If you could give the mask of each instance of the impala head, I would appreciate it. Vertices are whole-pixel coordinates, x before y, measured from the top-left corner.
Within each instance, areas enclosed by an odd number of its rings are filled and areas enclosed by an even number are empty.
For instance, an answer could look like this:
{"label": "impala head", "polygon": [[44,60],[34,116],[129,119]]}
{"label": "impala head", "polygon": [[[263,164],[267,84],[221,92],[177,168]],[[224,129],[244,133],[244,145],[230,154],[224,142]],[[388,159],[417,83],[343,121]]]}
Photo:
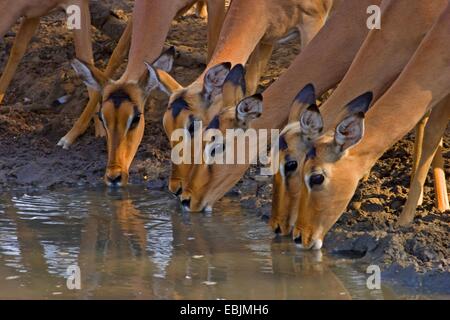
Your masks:
{"label": "impala head", "polygon": [[[288,124],[283,130],[280,135],[278,147],[279,157],[279,169],[274,176],[273,183],[272,209],[271,218],[269,223],[275,233],[283,235],[289,235],[296,221],[298,210],[301,185],[302,183],[300,173],[301,165],[304,161],[306,155],[305,150],[299,143],[301,135],[299,119],[299,115],[308,108],[315,111],[316,105],[315,106],[316,99],[315,90],[312,84],[308,84],[299,93],[294,100],[289,117]],[[314,124],[317,127],[323,127],[323,123],[319,122]]]}
{"label": "impala head", "polygon": [[75,59],[72,63],[74,69],[88,87],[101,93],[102,101],[98,116],[105,128],[107,140],[108,160],[104,180],[107,185],[113,187],[125,186],[128,182],[129,168],[138,148],[143,136],[145,123],[144,118],[144,109],[145,103],[151,91],[157,88],[167,90],[160,83],[160,77],[166,75],[173,65],[174,49],[172,48],[165,52],[154,62],[153,66],[146,64],[147,72],[139,81],[117,82],[107,78],[95,67]]}
{"label": "impala head", "polygon": [[301,243],[302,247],[306,249],[320,249],[325,235],[338,219],[348,204],[356,188],[361,175],[360,173],[362,165],[352,153],[353,149],[362,139],[364,132],[364,114],[368,109],[372,100],[372,93],[368,92],[358,97],[347,105],[347,115],[331,130],[321,134],[323,127],[323,120],[318,108],[312,105],[302,112],[299,123],[300,129],[299,149],[304,150],[305,154],[300,165],[300,171],[301,183],[298,214],[293,236],[297,243]]}
{"label": "impala head", "polygon": [[[175,130],[180,129],[185,129],[192,138],[194,135],[196,121],[206,127],[213,117],[219,113],[221,109],[237,102],[236,99],[243,97],[245,90],[245,71],[242,65],[237,65],[230,70],[232,64],[228,63],[221,63],[209,69],[206,73],[202,83],[195,83],[185,88],[181,88],[172,92],[167,110],[164,115],[163,121],[165,132],[171,143],[172,149],[179,141],[172,141],[171,137]],[[188,176],[192,166],[189,164],[183,164],[177,165],[173,164],[169,184],[169,190],[177,195],[181,194],[182,188],[185,180]]]}
{"label": "impala head", "polygon": [[[234,166],[233,164],[224,164],[226,160],[226,153],[232,151],[227,149],[225,138],[227,129],[240,129],[245,130],[251,127],[252,122],[262,114],[262,95],[256,94],[240,101],[236,106],[224,108],[219,114],[214,117],[204,131],[204,138],[203,163],[194,165],[190,173],[189,179],[186,180],[186,185],[181,196],[182,204],[185,210],[198,212],[201,211],[210,211],[215,201],[223,195],[211,190],[217,190],[217,185],[224,181],[224,177],[229,178],[228,169]],[[235,143],[234,155],[236,155],[238,146]]]}

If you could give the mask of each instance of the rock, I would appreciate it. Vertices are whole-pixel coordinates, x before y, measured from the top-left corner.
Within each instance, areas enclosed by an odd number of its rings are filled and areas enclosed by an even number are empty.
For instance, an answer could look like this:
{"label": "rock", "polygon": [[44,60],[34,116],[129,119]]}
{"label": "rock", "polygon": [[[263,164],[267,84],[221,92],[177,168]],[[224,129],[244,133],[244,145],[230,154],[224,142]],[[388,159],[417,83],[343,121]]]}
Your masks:
{"label": "rock", "polygon": [[361,207],[362,209],[363,210],[369,212],[378,212],[383,211],[383,207],[384,208],[380,199],[378,198],[370,198],[366,200],[365,200]]}
{"label": "rock", "polygon": [[392,201],[390,205],[390,208],[394,210],[398,210],[403,206],[404,202],[404,201],[398,199],[393,201]]}
{"label": "rock", "polygon": [[242,207],[246,209],[255,209],[256,205],[256,200],[253,198],[245,198],[247,199],[242,199],[240,202],[241,207]]}
{"label": "rock", "polygon": [[156,179],[154,180],[150,180],[147,184],[147,188],[150,190],[162,190],[166,188],[167,186],[167,181],[160,179]]}
{"label": "rock", "polygon": [[359,210],[361,208],[361,204],[363,204],[359,201],[355,201],[350,204],[350,208],[354,210]]}

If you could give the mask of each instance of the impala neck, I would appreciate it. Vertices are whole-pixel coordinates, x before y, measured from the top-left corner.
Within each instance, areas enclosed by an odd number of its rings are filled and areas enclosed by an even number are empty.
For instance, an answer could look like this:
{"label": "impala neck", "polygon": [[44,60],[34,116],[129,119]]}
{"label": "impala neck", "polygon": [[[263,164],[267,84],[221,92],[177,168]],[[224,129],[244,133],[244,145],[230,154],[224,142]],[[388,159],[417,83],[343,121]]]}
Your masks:
{"label": "impala neck", "polygon": [[[281,128],[287,120],[292,102],[300,89],[310,82],[314,82],[317,94],[322,94],[341,80],[347,70],[368,33],[368,29],[364,27],[367,19],[366,9],[371,4],[379,4],[382,0],[348,0],[339,2],[334,15],[332,15],[318,34],[297,57],[287,71],[264,92],[264,110],[261,117],[252,123],[252,128],[261,129]],[[224,166],[222,178],[216,181],[210,191],[216,200],[222,196],[240,179],[249,165],[235,165],[233,166]]]}
{"label": "impala neck", "polygon": [[133,28],[131,44],[129,55],[127,68],[120,81],[136,81],[143,75],[146,69],[143,62],[152,62],[162,53],[164,42],[167,37],[172,21],[178,12],[187,5],[191,1],[183,0],[154,0],[150,1],[146,0],[136,0],[133,15]]}
{"label": "impala neck", "polygon": [[316,89],[316,94],[321,95],[334,86],[342,79],[367,35],[368,30],[365,26],[367,17],[366,10],[370,4],[379,4],[382,0],[352,0],[340,2],[336,8],[335,14],[331,16],[321,31],[297,57],[287,71],[264,92],[264,111],[261,117],[253,124],[257,128],[281,128],[287,120],[292,102],[300,89],[309,83],[313,83]]}
{"label": "impala neck", "polygon": [[450,52],[447,47],[450,42],[450,5],[430,31],[413,57],[397,80],[387,92],[373,107],[369,112],[366,118],[366,128],[363,140],[351,151],[350,155],[361,159],[363,170],[371,167],[375,162],[386,150],[410,131],[419,121],[425,113],[446,97],[449,92],[450,74]]}
{"label": "impala neck", "polygon": [[382,25],[381,30],[373,30],[369,34],[355,58],[350,68],[338,87],[324,104],[321,109],[325,116],[325,125],[331,129],[347,114],[346,105],[356,97],[368,91],[373,93],[375,101],[390,87],[413,55],[427,31],[431,28],[439,15],[445,7],[447,0],[439,0],[431,2],[425,2],[421,0],[411,0],[405,1],[390,0],[382,2]]}
{"label": "impala neck", "polygon": [[223,62],[231,62],[232,65],[241,64],[245,65],[252,53],[266,32],[268,24],[268,20],[265,0],[248,0],[244,1],[236,1],[232,2],[228,11],[223,25],[221,31],[217,45],[205,71],[197,80],[201,82],[207,70],[212,67]]}

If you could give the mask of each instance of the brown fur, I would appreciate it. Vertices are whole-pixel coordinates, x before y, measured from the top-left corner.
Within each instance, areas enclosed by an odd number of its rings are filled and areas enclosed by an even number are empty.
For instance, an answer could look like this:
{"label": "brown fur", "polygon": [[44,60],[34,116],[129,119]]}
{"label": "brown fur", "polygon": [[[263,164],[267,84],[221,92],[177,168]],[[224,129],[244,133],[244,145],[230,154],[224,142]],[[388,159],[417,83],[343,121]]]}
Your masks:
{"label": "brown fur", "polygon": [[[429,30],[436,18],[442,10],[447,1],[437,1],[430,6],[420,1],[393,1],[387,0],[382,3],[383,26],[381,30],[374,30],[370,32],[347,73],[331,96],[322,106],[328,112],[325,121],[329,126],[331,122],[334,126],[341,121],[347,112],[346,104],[357,96],[367,91],[371,91],[376,99],[383,94],[407,63],[422,39],[427,30]],[[297,212],[289,212],[279,223],[284,226],[293,219],[288,217],[297,216]],[[407,24],[411,24],[411,28],[403,28]],[[303,171],[300,163],[299,172]]]}
{"label": "brown fur", "polygon": [[[295,238],[301,235],[303,246],[307,248],[318,241],[322,241],[326,233],[340,216],[349,202],[357,186],[359,180],[373,165],[378,158],[391,146],[413,128],[426,112],[430,110],[449,94],[450,70],[448,44],[450,40],[448,31],[450,27],[450,5],[438,19],[421,43],[414,55],[395,82],[384,95],[380,98],[369,112],[366,118],[366,129],[362,141],[338,158],[330,158],[330,142],[325,141],[317,142],[318,148],[316,159],[306,164],[303,169],[303,176],[311,171],[312,167],[320,168],[328,173],[327,178],[321,189],[310,192],[303,190],[297,223],[293,234]],[[328,117],[328,110],[324,109],[324,118]],[[387,132],[390,134],[379,134]]]}
{"label": "brown fur", "polygon": [[[129,49],[128,64],[125,72],[120,79],[121,83],[137,81],[145,72],[144,62],[151,62],[155,60],[163,49],[164,43],[170,28],[172,20],[194,5],[198,1],[192,0],[175,0],[170,2],[165,0],[156,0],[152,1],[142,0],[136,0],[133,15],[133,25],[130,20],[127,28],[124,33],[109,62],[106,73],[110,78],[113,73],[122,62]],[[211,52],[215,47],[225,13],[225,7],[224,0],[205,0],[204,3],[207,3],[209,19],[208,26],[208,47]],[[100,95],[91,94],[89,102],[80,118],[73,127],[61,140],[59,144],[67,149],[87,128],[91,119],[95,113],[97,104],[100,102]],[[96,125],[96,135],[101,136],[103,133]],[[87,62],[89,60],[80,58]]]}
{"label": "brown fur", "polygon": [[[184,128],[190,116],[200,119],[206,125],[221,108],[212,109],[206,105],[200,96],[203,79],[207,71],[214,66],[224,62],[230,62],[234,65],[241,64],[245,65],[250,58],[246,79],[247,85],[247,95],[251,95],[256,91],[260,76],[264,70],[271,55],[274,42],[284,36],[293,28],[300,28],[302,35],[302,48],[306,45],[317,33],[324,24],[332,5],[333,0],[233,0],[223,25],[218,44],[205,71],[194,83],[183,90],[175,92],[171,98],[169,104],[182,94],[189,103],[191,110],[186,110],[181,117],[174,119],[170,115],[169,109],[164,116],[164,124],[168,138],[175,129]],[[184,165],[180,168],[174,165],[172,171],[169,186],[170,191],[175,192],[180,189],[189,172],[190,166]],[[243,97],[245,93],[238,93],[237,95],[223,96],[225,100],[221,105],[226,106],[232,105],[231,101],[236,101],[238,97]]]}
{"label": "brown fur", "polygon": [[[320,95],[340,81],[349,67],[357,51],[360,47],[368,32],[368,28],[357,28],[361,25],[365,25],[367,17],[366,10],[368,5],[378,3],[373,1],[350,0],[341,2],[325,26],[296,59],[288,70],[264,92],[264,111],[260,119],[255,120],[252,126],[256,128],[280,128],[288,119],[289,109],[285,106],[290,106],[300,88],[311,82],[315,84],[317,94]],[[211,206],[229,190],[243,175],[249,165],[212,165],[211,174],[190,183],[197,186],[190,194],[192,210],[196,210],[199,204]],[[196,192],[196,190],[207,190],[207,192]]]}

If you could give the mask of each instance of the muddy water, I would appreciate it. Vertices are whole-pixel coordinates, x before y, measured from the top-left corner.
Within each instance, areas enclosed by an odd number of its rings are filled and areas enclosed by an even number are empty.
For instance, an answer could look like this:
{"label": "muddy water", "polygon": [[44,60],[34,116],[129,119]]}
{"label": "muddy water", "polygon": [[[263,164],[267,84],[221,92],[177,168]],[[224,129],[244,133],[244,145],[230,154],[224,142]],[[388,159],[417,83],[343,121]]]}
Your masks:
{"label": "muddy water", "polygon": [[[100,189],[47,192],[9,193],[0,196],[0,298],[45,298],[56,299],[67,298],[222,299],[370,299],[397,298],[388,287],[378,290],[367,290],[365,275],[351,261],[327,256],[319,252],[300,252],[291,241],[275,239],[263,220],[254,213],[244,211],[231,200],[223,200],[212,214],[182,214],[177,202],[171,195],[135,187],[122,191]],[[79,278],[73,275],[67,282],[68,270],[79,267]],[[82,288],[70,290],[67,285],[79,284]]]}

